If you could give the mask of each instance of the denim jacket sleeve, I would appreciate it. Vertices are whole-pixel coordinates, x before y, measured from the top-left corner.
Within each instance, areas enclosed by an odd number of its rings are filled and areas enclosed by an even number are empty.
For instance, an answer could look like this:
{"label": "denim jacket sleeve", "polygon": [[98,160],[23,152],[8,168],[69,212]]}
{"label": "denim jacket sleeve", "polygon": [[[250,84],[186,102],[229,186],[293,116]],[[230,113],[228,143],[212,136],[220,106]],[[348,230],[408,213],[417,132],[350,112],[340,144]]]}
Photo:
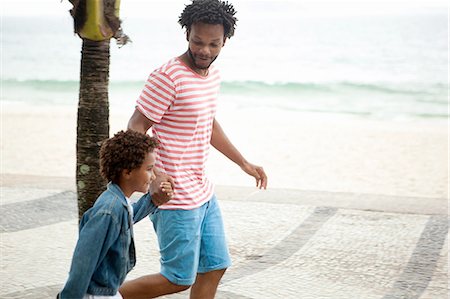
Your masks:
{"label": "denim jacket sleeve", "polygon": [[152,199],[150,195],[150,193],[147,193],[141,197],[137,202],[133,203],[133,212],[134,210],[133,222],[136,223],[138,222],[151,213],[152,213],[156,210],[156,206],[153,204]]}
{"label": "denim jacket sleeve", "polygon": [[93,274],[95,270],[101,255],[106,252],[105,248],[109,248],[113,244],[120,232],[120,226],[117,221],[110,213],[105,212],[101,212],[88,219],[81,229],[79,234],[79,238],[74,252],[69,277],[63,289],[60,294],[61,299],[71,298],[69,299],[83,298],[86,293]]}

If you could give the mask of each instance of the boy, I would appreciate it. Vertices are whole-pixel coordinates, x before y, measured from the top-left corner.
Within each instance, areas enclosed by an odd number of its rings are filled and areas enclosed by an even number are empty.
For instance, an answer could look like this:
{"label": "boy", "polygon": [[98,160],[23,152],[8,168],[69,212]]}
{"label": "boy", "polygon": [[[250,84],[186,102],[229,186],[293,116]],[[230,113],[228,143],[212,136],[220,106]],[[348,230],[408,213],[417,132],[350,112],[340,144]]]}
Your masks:
{"label": "boy", "polygon": [[[118,290],[128,273],[136,264],[133,234],[133,223],[138,222],[149,214],[154,212],[156,208],[161,202],[154,203],[148,192],[150,184],[155,178],[154,170],[155,158],[154,150],[157,145],[157,140],[145,134],[130,131],[121,131],[103,143],[100,150],[100,171],[103,177],[109,181],[106,191],[101,194],[92,207],[82,217],[79,229],[79,238],[73,256],[69,277],[62,291],[58,294],[57,298],[70,299],[122,298]],[[160,184],[161,191],[172,197],[172,188],[170,183],[164,182]],[[135,191],[145,193],[134,205],[130,203],[129,198]]]}

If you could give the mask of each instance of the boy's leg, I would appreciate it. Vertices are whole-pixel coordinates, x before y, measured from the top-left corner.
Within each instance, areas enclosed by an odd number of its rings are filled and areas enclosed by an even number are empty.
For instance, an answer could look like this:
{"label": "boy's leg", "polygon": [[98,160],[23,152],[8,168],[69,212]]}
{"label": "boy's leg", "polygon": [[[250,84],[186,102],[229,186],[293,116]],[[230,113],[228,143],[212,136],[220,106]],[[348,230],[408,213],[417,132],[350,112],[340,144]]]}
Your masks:
{"label": "boy's leg", "polygon": [[153,298],[164,295],[180,292],[186,290],[191,286],[184,286],[176,285],[172,283],[166,278],[160,274],[154,274],[152,275],[148,275],[129,281],[127,281],[120,287],[119,292],[124,299],[136,299]]}
{"label": "boy's leg", "polygon": [[201,229],[201,239],[199,263],[197,279],[191,289],[191,299],[203,299],[214,298],[219,282],[226,270],[231,264],[231,259],[228,250],[220,208],[217,199],[214,195],[213,198],[207,203],[204,217]]}

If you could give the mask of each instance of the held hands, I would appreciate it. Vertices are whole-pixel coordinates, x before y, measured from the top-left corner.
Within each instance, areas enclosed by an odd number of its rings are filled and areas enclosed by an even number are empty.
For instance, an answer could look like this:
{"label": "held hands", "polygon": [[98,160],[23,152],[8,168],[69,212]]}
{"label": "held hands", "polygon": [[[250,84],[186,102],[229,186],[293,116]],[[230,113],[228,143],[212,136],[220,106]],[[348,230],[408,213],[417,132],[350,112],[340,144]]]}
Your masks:
{"label": "held hands", "polygon": [[262,166],[258,166],[248,162],[244,162],[244,163],[241,167],[246,173],[252,176],[256,179],[256,186],[260,189],[264,188],[265,190],[267,187],[267,177]]}
{"label": "held hands", "polygon": [[156,177],[154,181],[150,184],[150,192],[153,204],[156,206],[159,206],[167,202],[172,199],[173,195],[174,182],[172,178],[166,174],[161,172],[155,172]]}

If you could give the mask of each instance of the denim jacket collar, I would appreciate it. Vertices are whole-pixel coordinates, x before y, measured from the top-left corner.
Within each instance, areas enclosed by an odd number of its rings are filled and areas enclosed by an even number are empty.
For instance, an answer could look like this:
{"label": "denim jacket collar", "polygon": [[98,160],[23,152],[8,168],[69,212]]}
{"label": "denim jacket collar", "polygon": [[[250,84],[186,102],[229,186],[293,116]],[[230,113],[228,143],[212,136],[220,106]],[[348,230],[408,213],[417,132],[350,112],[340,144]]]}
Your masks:
{"label": "denim jacket collar", "polygon": [[119,197],[117,198],[120,198],[122,204],[126,207],[128,206],[128,204],[126,200],[126,196],[118,185],[112,182],[109,182],[107,185],[107,190],[113,193]]}

